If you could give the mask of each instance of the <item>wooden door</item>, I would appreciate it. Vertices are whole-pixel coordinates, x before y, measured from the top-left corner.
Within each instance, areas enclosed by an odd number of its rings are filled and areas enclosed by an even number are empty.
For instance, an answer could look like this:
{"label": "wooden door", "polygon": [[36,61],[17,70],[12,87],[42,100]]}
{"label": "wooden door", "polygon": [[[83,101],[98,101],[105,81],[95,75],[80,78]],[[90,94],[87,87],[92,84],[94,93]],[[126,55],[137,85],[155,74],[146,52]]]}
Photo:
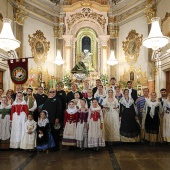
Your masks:
{"label": "wooden door", "polygon": [[167,71],[166,74],[166,86],[167,94],[170,93],[170,71]]}

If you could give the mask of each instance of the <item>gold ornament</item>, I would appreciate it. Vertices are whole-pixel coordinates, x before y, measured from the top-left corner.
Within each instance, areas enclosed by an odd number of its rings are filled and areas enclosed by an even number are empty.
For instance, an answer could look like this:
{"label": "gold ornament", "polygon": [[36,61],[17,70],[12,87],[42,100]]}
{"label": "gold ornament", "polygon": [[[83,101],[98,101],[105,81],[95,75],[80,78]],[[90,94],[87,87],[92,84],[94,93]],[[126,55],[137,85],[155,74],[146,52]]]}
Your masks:
{"label": "gold ornament", "polygon": [[132,64],[136,63],[139,56],[139,53],[141,45],[142,45],[142,41],[143,35],[139,36],[139,34],[135,32],[137,31],[135,30],[131,30],[126,38],[126,41],[123,41],[123,49],[125,53],[125,58],[128,64]]}
{"label": "gold ornament", "polygon": [[47,53],[49,50],[50,46],[50,42],[47,42],[45,37],[44,36],[43,32],[42,32],[39,30],[37,30],[36,33],[34,33],[32,37],[29,35],[28,34],[29,40],[28,40],[30,47],[31,45],[32,57],[34,57],[34,58],[35,63],[39,66],[37,67],[42,67],[42,64],[44,64],[47,58]]}
{"label": "gold ornament", "polygon": [[14,21],[18,23],[19,25],[23,25],[24,23],[24,19],[27,17],[28,13],[27,11],[26,13],[25,7],[20,5],[18,7],[14,8]]}

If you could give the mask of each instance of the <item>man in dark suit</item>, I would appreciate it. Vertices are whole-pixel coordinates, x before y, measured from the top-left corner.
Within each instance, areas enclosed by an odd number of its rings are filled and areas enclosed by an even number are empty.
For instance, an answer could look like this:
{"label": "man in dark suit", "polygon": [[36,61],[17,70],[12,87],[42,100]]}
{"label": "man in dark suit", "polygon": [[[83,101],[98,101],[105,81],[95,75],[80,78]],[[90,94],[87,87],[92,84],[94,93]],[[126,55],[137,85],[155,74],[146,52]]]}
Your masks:
{"label": "man in dark suit", "polygon": [[136,90],[132,88],[132,82],[130,81],[127,82],[127,87],[129,91],[129,97],[132,97],[134,101],[135,102],[138,96],[137,95],[137,90]]}
{"label": "man in dark suit", "polygon": [[77,91],[79,93],[80,97],[81,100],[83,97],[82,93],[77,90],[77,84],[72,84],[71,86],[71,90],[68,94],[67,92],[67,98],[66,96],[67,102],[67,103],[71,101],[73,98],[74,100],[74,95]]}
{"label": "man in dark suit", "polygon": [[46,96],[48,95],[44,94],[43,89],[44,88],[40,86],[37,88],[37,92],[38,93],[34,94],[34,97],[37,103],[37,108],[34,113],[34,119],[37,123],[39,115],[39,110],[38,109],[40,105],[44,104],[44,103],[48,97]]}
{"label": "man in dark suit", "polygon": [[62,110],[62,104],[60,98],[56,96],[56,92],[55,89],[51,88],[49,91],[48,97],[43,106],[42,109],[47,111],[48,113],[48,117],[50,125],[51,131],[51,133],[54,139],[55,145],[56,146],[52,149],[55,151],[59,150],[60,131],[60,127],[59,129],[55,129],[55,124],[58,124],[60,121]]}
{"label": "man in dark suit", "polygon": [[95,86],[92,90],[93,94],[93,97],[96,92],[99,86],[100,84],[101,86],[101,81],[102,80],[98,79],[96,81],[96,88]]}
{"label": "man in dark suit", "polygon": [[66,109],[66,94],[64,90],[62,90],[62,83],[57,83],[56,88],[56,96],[60,98],[62,105],[61,122],[60,120],[61,124],[62,128],[63,127],[64,119],[64,112]]}
{"label": "man in dark suit", "polygon": [[163,88],[160,90],[161,96],[162,97],[158,98],[159,103],[160,101],[163,107],[163,103],[165,99],[167,99],[166,89],[164,88]]}

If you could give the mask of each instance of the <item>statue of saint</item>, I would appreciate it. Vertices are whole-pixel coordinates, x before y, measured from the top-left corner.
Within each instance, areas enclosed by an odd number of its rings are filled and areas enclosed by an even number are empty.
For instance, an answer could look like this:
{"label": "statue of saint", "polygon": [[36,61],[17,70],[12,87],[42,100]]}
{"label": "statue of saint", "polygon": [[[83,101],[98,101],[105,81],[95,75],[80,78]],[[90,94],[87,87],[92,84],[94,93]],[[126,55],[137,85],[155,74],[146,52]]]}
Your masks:
{"label": "statue of saint", "polygon": [[93,69],[91,54],[92,55],[92,53],[90,53],[88,49],[85,49],[83,55],[84,55],[82,59],[83,62],[88,70],[89,71],[95,71],[94,67]]}

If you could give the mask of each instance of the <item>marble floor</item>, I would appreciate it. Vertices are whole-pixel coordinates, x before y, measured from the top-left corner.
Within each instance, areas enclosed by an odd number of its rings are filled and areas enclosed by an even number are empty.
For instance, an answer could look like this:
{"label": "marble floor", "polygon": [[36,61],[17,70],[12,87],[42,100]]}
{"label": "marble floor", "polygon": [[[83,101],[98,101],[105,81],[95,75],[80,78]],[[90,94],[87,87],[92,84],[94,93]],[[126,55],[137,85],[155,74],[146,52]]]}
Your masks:
{"label": "marble floor", "polygon": [[128,144],[122,143],[124,144],[118,144],[100,149],[99,153],[91,150],[84,151],[78,150],[70,151],[66,148],[61,148],[61,150],[56,152],[52,152],[47,153],[41,152],[32,152],[20,150],[7,150],[9,151],[0,150],[0,170],[23,170],[21,169],[28,170],[121,170],[170,170],[170,146],[165,144],[161,145],[151,146],[146,145],[148,144]]}

